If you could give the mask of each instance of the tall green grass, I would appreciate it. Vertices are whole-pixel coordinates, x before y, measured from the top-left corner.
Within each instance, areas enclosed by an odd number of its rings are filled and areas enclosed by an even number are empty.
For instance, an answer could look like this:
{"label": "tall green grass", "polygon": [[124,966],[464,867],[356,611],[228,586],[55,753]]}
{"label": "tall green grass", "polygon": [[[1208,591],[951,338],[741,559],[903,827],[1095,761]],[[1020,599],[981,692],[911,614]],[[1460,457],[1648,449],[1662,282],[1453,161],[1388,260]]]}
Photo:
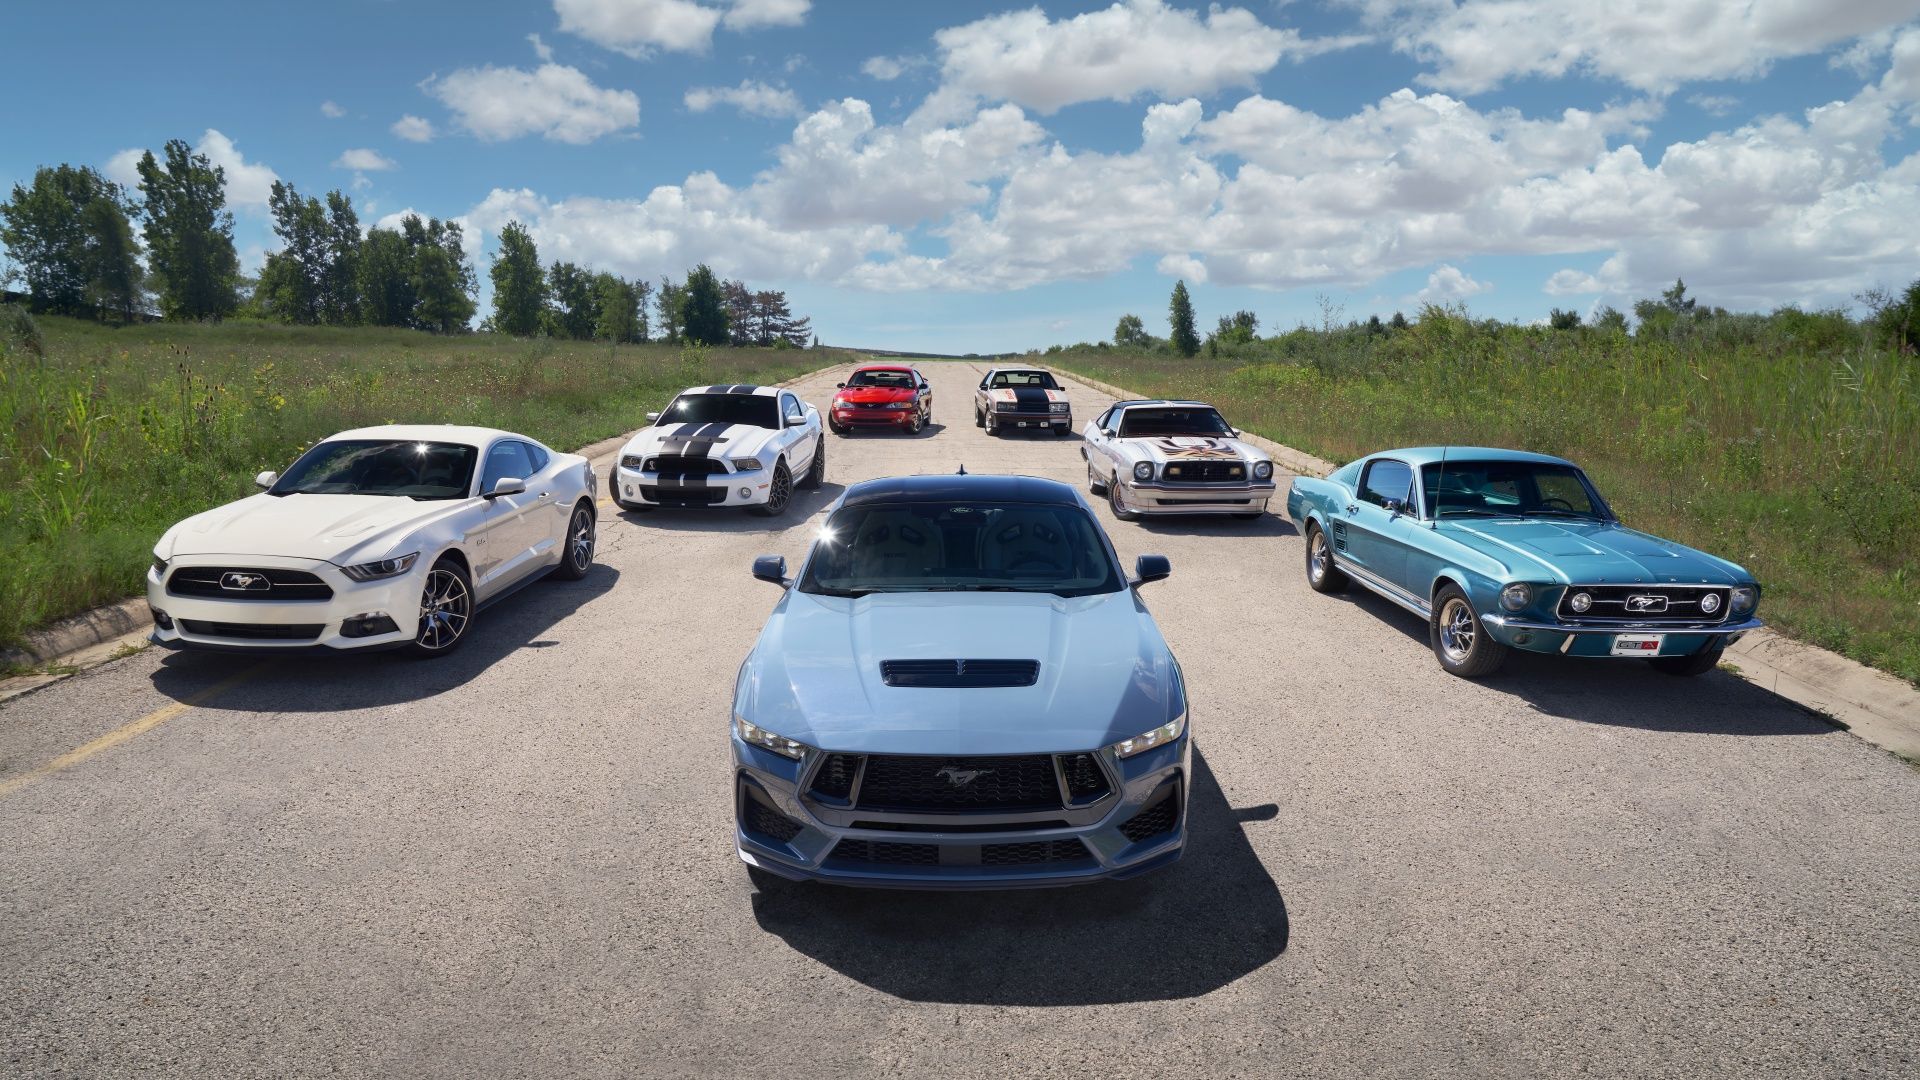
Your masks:
{"label": "tall green grass", "polygon": [[282,469],[315,440],[347,428],[390,422],[466,423],[507,428],[567,450],[644,425],[644,414],[687,385],[718,382],[772,382],[851,357],[825,350],[703,349],[518,340],[487,335],[442,337],[406,330],[321,328],[235,323],[214,326],[155,324],[113,328],[62,318],[43,318],[38,325],[43,353],[17,336],[0,344],[0,644],[18,643],[24,633],[58,618],[140,592],[154,541],[173,521],[251,492],[252,475]]}
{"label": "tall green grass", "polygon": [[1874,344],[1866,330],[1832,314],[1723,317],[1659,336],[1502,326],[1432,309],[1410,330],[1382,335],[1361,330],[1299,331],[1255,343],[1231,357],[1193,358],[1087,347],[1046,356],[1047,361],[1139,392],[1209,398],[1239,426],[1338,462],[1399,445],[1460,444],[1514,447],[1565,456],[1583,464],[1627,523],[1739,561],[1757,574],[1765,592],[1761,615],[1789,633],[1920,684],[1920,359]]}

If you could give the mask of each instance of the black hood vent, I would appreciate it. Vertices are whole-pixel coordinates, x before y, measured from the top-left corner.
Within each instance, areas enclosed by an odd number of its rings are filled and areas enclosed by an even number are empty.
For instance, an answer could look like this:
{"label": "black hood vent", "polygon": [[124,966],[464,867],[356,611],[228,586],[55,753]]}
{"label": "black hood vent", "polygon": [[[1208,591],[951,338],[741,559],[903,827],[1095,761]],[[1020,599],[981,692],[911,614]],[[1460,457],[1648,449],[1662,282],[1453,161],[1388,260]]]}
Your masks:
{"label": "black hood vent", "polygon": [[927,688],[988,688],[1033,686],[1038,680],[1039,661],[1033,660],[989,659],[933,659],[929,660],[887,660],[880,663],[883,680],[887,686]]}

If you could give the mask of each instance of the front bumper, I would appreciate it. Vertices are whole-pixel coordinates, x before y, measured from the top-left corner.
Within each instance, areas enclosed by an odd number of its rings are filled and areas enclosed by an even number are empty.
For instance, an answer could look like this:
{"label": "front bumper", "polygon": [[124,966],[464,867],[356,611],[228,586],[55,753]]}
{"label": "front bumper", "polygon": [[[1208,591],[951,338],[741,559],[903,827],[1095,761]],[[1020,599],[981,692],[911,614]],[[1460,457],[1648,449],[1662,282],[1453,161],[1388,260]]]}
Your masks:
{"label": "front bumper", "polygon": [[1264,511],[1278,489],[1271,483],[1166,485],[1123,480],[1117,485],[1124,508],[1139,514],[1240,514]]}
{"label": "front bumper", "polygon": [[904,428],[909,427],[918,415],[918,408],[894,409],[850,408],[834,407],[830,414],[834,425],[841,427],[891,427]]}
{"label": "front bumper", "polygon": [[[305,571],[322,580],[333,591],[330,600],[256,600],[174,594],[150,567],[147,576],[147,599],[156,619],[149,641],[164,648],[259,653],[283,653],[309,651],[374,651],[405,646],[413,641],[419,629],[421,599],[429,566],[426,559],[418,560],[411,571],[398,577],[365,583],[350,580],[333,564],[318,560],[262,556],[184,556],[169,562],[168,574],[185,569],[214,566]],[[379,615],[392,619],[394,630],[350,637],[347,624]]]}
{"label": "front bumper", "polygon": [[[736,852],[745,863],[781,877],[854,886],[952,890],[1051,887],[1134,877],[1171,864],[1183,854],[1187,832],[1187,799],[1191,765],[1190,737],[1123,761],[1104,756],[1115,790],[1090,806],[1031,814],[907,814],[849,807],[833,810],[802,794],[799,785],[813,763],[794,761],[733,738]],[[1135,842],[1122,829],[1138,815],[1167,813],[1170,799],[1174,826]],[[1047,859],[1011,863],[995,856],[1017,850],[1050,852]],[[913,848],[922,861],[894,861],[866,854]],[[843,843],[863,854],[859,862],[847,857]],[[780,837],[761,830],[759,825],[779,825]]]}
{"label": "front bumper", "polygon": [[1720,649],[1732,644],[1745,634],[1766,625],[1756,617],[1721,624],[1663,623],[1566,624],[1484,612],[1479,618],[1495,639],[1506,646],[1526,651],[1582,657],[1617,658],[1612,651],[1615,639],[1622,636],[1642,637],[1660,635],[1659,651],[1647,653],[1643,657],[1694,655],[1706,649]]}
{"label": "front bumper", "polygon": [[1019,412],[995,410],[992,415],[996,428],[1043,430],[1051,428],[1072,428],[1072,412],[1056,413]]}
{"label": "front bumper", "polygon": [[773,469],[769,467],[760,470],[725,473],[704,477],[685,477],[635,470],[616,464],[610,478],[613,497],[620,503],[653,507],[742,507],[764,504],[768,500]]}

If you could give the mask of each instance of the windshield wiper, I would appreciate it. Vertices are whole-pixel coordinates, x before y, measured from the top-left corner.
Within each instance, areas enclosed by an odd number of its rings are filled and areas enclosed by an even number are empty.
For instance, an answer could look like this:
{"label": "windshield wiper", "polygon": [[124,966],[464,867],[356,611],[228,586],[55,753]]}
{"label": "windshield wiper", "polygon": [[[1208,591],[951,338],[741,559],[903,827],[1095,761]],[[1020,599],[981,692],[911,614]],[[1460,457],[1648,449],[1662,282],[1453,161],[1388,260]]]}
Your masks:
{"label": "windshield wiper", "polygon": [[873,590],[841,589],[821,586],[817,586],[803,591],[813,594],[847,598],[859,598],[868,595]]}
{"label": "windshield wiper", "polygon": [[937,592],[987,591],[1032,591],[1021,589],[1015,586],[995,584],[971,584],[967,585],[942,585],[925,587],[924,591]]}
{"label": "windshield wiper", "polygon": [[1499,518],[1517,516],[1511,513],[1478,508],[1456,508],[1451,510],[1442,510],[1437,514],[1437,518],[1446,518],[1452,516],[1479,515]]}

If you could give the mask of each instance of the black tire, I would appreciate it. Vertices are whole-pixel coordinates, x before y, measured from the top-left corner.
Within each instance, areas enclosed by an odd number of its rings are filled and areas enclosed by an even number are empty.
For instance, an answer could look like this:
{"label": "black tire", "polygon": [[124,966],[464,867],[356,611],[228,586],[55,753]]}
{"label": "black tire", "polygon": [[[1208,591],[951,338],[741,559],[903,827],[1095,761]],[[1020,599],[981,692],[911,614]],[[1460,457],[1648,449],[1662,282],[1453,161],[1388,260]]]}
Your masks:
{"label": "black tire", "polygon": [[1135,521],[1140,516],[1135,512],[1123,506],[1120,495],[1121,485],[1117,482],[1111,482],[1108,487],[1108,494],[1109,506],[1117,521]]}
{"label": "black tire", "polygon": [[984,427],[985,424],[983,412],[976,406],[974,410],[974,422],[977,427]]}
{"label": "black tire", "polygon": [[993,437],[998,437],[1000,433],[1000,427],[998,422],[994,415],[989,413],[983,425],[985,429],[986,434]]}
{"label": "black tire", "polygon": [[597,515],[591,502],[582,499],[571,514],[560,561],[550,576],[558,579],[571,581],[583,579],[592,567],[597,543]]}
{"label": "black tire", "polygon": [[1053,433],[1056,437],[1066,437],[1071,433],[1071,429],[1070,425],[1053,425],[1052,429]]}
{"label": "black tire", "polygon": [[1689,655],[1650,658],[1648,662],[1653,669],[1667,675],[1679,677],[1693,677],[1714,670],[1722,659],[1723,647],[1714,647]]}
{"label": "black tire", "polygon": [[925,423],[925,417],[921,414],[916,412],[912,420],[906,429],[906,433],[910,436],[916,436],[924,429]]}
{"label": "black tire", "polygon": [[1324,532],[1317,523],[1308,525],[1305,566],[1307,581],[1311,589],[1324,594],[1335,594],[1345,591],[1349,583],[1348,577],[1334,562],[1332,550]]}
{"label": "black tire", "polygon": [[777,517],[784,513],[790,504],[793,490],[791,476],[785,460],[777,462],[770,485],[768,502],[751,507],[752,512],[760,516]]}
{"label": "black tire", "polygon": [[816,490],[823,484],[826,467],[826,442],[823,436],[818,442],[813,459],[807,472],[800,482],[800,487],[809,490]]}
{"label": "black tire", "polygon": [[1501,666],[1510,650],[1492,638],[1465,593],[1456,586],[1443,585],[1436,597],[1430,619],[1430,645],[1442,668],[1451,674],[1464,678],[1478,678],[1492,673]]}
{"label": "black tire", "polygon": [[1105,496],[1108,491],[1108,485],[1099,480],[1097,472],[1089,458],[1087,465],[1087,482],[1090,493],[1097,496]]}
{"label": "black tire", "polygon": [[838,436],[844,437],[850,434],[850,428],[838,425],[830,421],[827,426],[829,431]]}
{"label": "black tire", "polygon": [[621,498],[618,485],[617,475],[610,473],[608,479],[609,495],[616,508],[622,511],[636,513],[650,511],[653,507],[626,501]]}
{"label": "black tire", "polygon": [[422,595],[422,609],[415,639],[406,650],[409,655],[418,658],[435,658],[452,652],[467,638],[472,625],[475,608],[470,576],[457,559],[442,556],[429,571]]}

